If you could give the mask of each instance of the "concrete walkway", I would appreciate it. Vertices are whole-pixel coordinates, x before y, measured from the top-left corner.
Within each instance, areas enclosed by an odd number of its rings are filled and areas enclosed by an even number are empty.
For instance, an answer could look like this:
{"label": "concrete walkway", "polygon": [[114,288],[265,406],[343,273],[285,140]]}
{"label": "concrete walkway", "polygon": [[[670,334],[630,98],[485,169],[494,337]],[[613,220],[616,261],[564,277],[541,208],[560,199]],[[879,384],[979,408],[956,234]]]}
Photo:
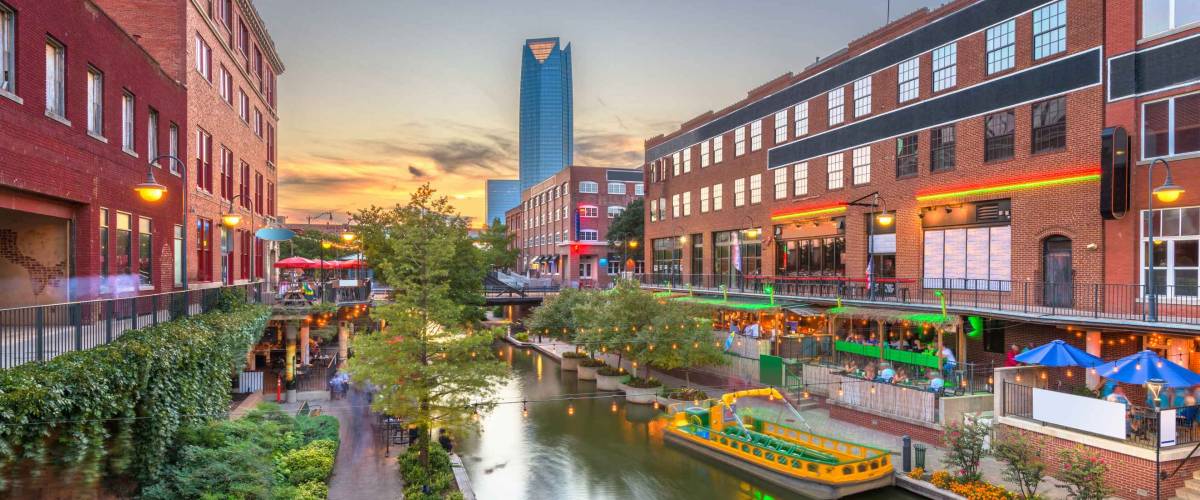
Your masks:
{"label": "concrete walkway", "polygon": [[329,500],[386,500],[403,499],[403,484],[399,474],[396,456],[400,449],[395,447],[390,457],[385,457],[385,451],[376,417],[369,409],[370,400],[366,393],[351,389],[345,400],[313,402],[321,405],[323,413],[337,417],[340,424],[340,445],[334,467],[333,475],[329,483]]}

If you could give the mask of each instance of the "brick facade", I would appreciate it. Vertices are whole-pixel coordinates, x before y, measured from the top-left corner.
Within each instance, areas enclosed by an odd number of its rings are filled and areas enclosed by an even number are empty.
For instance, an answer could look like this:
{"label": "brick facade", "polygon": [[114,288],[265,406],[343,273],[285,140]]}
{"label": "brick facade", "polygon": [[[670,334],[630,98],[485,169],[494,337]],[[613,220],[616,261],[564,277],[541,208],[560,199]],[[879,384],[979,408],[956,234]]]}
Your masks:
{"label": "brick facade", "polygon": [[[250,0],[96,0],[165,65],[166,70],[188,86],[187,150],[181,150],[181,158],[187,163],[189,188],[188,259],[190,284],[230,282],[235,283],[261,279],[263,273],[270,271],[277,251],[274,245],[251,236],[275,217],[278,200],[277,143],[278,119],[276,93],[277,77],[285,70],[264,24]],[[211,223],[211,265],[201,269],[202,219]],[[221,216],[231,209],[243,218],[235,228],[225,230],[220,225]],[[225,150],[231,158],[231,189],[222,189]],[[199,59],[209,67],[207,76],[198,69],[197,51],[201,51]],[[208,154],[200,154],[209,138],[212,144]],[[222,73],[229,73],[229,85],[222,85]],[[246,111],[243,117],[243,92]]]}
{"label": "brick facade", "polygon": [[[615,261],[610,265],[618,265],[627,255],[622,249],[612,249],[607,242],[608,227],[613,217],[609,215],[610,208],[622,210],[641,195],[636,194],[642,186],[637,170],[579,166],[570,166],[521,193],[521,204],[506,212],[506,225],[520,253],[515,271],[535,277],[548,277],[557,282],[574,286],[606,286],[612,282],[609,273],[610,255]],[[581,192],[581,183],[593,185],[597,192]],[[620,184],[625,192],[610,192],[609,183]],[[591,276],[581,276],[581,265],[586,265]],[[581,238],[585,230],[589,235],[594,231],[594,239]]]}
{"label": "brick facade", "polygon": [[[5,0],[15,14],[15,88],[0,93],[0,173],[0,261],[0,279],[7,280],[0,307],[88,299],[107,295],[169,291],[173,285],[173,230],[182,221],[181,180],[170,173],[167,163],[151,167],[148,162],[149,112],[157,111],[157,152],[167,152],[170,125],[187,130],[186,91],[157,62],[93,2],[76,0]],[[47,39],[64,48],[64,116],[54,117],[47,113],[46,56]],[[99,135],[88,133],[88,71],[103,74],[103,120]],[[148,168],[153,168],[156,180],[167,187],[167,194],[157,202],[142,201],[132,187],[146,181]],[[123,149],[123,95],[133,95],[133,150]],[[108,212],[108,278],[102,279],[100,229],[102,208]],[[118,254],[117,216],[131,220],[129,254]],[[150,256],[141,255],[139,220],[149,219],[151,239]],[[139,264],[150,257],[150,285],[138,281]],[[47,233],[63,240],[47,247]],[[187,147],[186,136],[180,135],[179,148]],[[34,220],[42,222],[39,229],[27,226]],[[25,293],[26,282],[34,285],[31,293]]]}

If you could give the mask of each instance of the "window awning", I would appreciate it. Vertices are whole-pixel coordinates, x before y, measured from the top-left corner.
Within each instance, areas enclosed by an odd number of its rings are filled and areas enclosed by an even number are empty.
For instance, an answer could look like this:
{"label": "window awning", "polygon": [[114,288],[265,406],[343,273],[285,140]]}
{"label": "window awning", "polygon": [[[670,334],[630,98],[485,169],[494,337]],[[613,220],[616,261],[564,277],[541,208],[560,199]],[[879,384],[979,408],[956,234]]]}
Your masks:
{"label": "window awning", "polygon": [[847,306],[829,308],[826,312],[832,317],[875,320],[896,323],[928,324],[946,326],[958,325],[961,321],[959,315],[943,315],[939,313],[919,313],[889,309]]}
{"label": "window awning", "polygon": [[788,311],[803,317],[820,316],[826,313],[824,309],[806,304],[787,305],[784,309]]}

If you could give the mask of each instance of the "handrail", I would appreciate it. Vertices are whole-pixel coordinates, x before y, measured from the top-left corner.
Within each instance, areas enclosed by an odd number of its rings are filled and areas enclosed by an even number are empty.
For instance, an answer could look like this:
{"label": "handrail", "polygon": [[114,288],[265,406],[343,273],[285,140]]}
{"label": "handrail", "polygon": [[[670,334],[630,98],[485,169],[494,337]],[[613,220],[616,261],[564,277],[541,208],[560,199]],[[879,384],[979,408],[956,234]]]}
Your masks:
{"label": "handrail", "polygon": [[1170,473],[1160,472],[1160,479],[1165,480],[1171,477],[1180,471],[1189,459],[1191,459],[1198,450],[1200,450],[1200,442],[1197,442],[1196,446],[1191,450],[1185,458],[1181,460],[1175,470]]}

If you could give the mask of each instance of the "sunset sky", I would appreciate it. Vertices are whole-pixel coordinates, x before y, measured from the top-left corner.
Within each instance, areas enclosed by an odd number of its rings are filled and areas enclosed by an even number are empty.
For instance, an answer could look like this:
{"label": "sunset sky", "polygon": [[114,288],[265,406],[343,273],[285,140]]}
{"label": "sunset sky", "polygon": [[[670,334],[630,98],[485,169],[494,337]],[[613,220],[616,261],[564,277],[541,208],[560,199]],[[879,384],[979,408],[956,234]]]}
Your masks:
{"label": "sunset sky", "polygon": [[[460,211],[479,220],[484,212],[484,178],[516,178],[520,51],[525,38],[558,36],[573,47],[575,126],[575,164],[602,166],[639,166],[645,138],[675,130],[682,121],[741,99],[746,91],[788,71],[796,71],[885,23],[887,0],[785,0],[763,1],[663,0],[649,2],[537,1],[255,0],[287,68],[280,80],[280,209],[293,221],[330,209],[341,219],[356,208],[406,201],[411,190],[425,181],[457,200]],[[892,19],[922,7],[939,5],[938,1],[892,0]]]}

